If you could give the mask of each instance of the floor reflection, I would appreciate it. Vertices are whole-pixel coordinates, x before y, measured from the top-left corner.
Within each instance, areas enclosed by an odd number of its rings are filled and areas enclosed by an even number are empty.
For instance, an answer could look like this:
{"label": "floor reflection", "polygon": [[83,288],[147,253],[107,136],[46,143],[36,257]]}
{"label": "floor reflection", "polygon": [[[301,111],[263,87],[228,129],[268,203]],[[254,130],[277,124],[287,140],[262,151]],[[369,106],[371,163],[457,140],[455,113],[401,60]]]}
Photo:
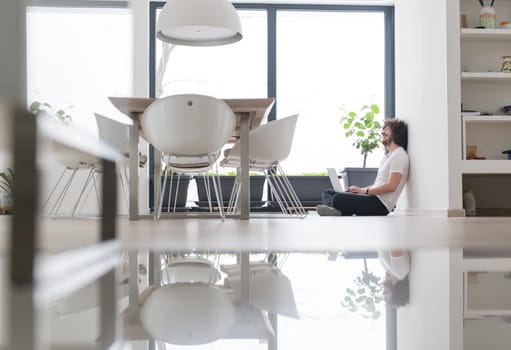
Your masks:
{"label": "floor reflection", "polygon": [[[410,252],[410,303],[398,308],[394,318],[383,297],[386,271],[376,252],[340,252],[310,253],[296,252],[260,253],[167,251],[158,253],[145,251],[123,253],[117,272],[118,317],[123,350],[205,349],[214,350],[255,349],[381,349],[408,349],[418,339],[430,341],[435,349],[444,344],[446,335],[460,342],[455,349],[472,350],[485,348],[508,350],[511,340],[511,252],[504,249],[490,251],[451,249],[416,249]],[[99,283],[92,283],[70,296],[52,303],[46,322],[39,325],[45,329],[48,343],[68,349],[81,345],[98,343],[102,333],[99,303]],[[1,288],[0,322],[7,324],[8,312],[6,288]],[[394,348],[390,336],[398,329],[398,346]],[[7,258],[0,265],[1,277],[5,278]],[[6,344],[7,331],[2,327],[0,344]],[[369,281],[363,281],[367,275],[373,276]],[[248,290],[244,283],[248,275]]]}
{"label": "floor reflection", "polygon": [[[133,346],[141,341],[153,339],[156,349],[181,349],[183,345],[193,345],[198,349],[267,349],[272,344],[277,344],[279,349],[310,349],[318,346],[322,349],[338,349],[339,344],[353,348],[386,349],[385,305],[381,297],[374,305],[371,317],[367,318],[368,310],[360,307],[355,310],[349,308],[343,301],[349,294],[347,290],[356,287],[356,280],[366,268],[383,283],[384,271],[375,253],[344,257],[340,254],[316,253],[307,253],[250,254],[248,295],[250,299],[248,307],[244,310],[242,272],[243,261],[239,254],[185,253],[167,252],[156,256],[161,263],[161,270],[155,274],[161,283],[161,287],[150,286],[148,280],[155,271],[137,277],[139,290],[142,296],[139,311],[140,321],[126,321],[125,336]],[[85,304],[83,300],[78,303],[84,308],[62,316],[54,318],[54,342],[59,343],[59,328],[65,330],[69,324],[82,319],[85,325],[90,324],[93,313],[85,305],[91,306],[91,301]],[[147,252],[140,252],[138,272],[151,266],[146,258]],[[54,310],[61,310],[64,304],[69,311],[78,301],[76,297],[65,300]],[[121,294],[122,316],[127,316],[130,305],[125,295]],[[129,270],[128,261],[123,261],[120,272]],[[121,283],[121,291],[127,285]]]}

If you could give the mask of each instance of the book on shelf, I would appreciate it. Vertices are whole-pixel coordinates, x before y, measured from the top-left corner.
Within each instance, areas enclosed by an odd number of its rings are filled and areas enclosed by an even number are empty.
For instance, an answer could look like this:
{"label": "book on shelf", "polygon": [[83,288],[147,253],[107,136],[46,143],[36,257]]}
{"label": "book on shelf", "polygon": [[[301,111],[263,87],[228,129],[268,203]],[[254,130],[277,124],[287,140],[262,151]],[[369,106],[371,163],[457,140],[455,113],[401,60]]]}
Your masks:
{"label": "book on shelf", "polygon": [[464,116],[485,116],[492,115],[491,113],[484,111],[465,110],[462,110],[461,115]]}
{"label": "book on shelf", "polygon": [[477,116],[482,115],[482,112],[478,111],[468,110],[464,110],[461,112],[462,116]]}

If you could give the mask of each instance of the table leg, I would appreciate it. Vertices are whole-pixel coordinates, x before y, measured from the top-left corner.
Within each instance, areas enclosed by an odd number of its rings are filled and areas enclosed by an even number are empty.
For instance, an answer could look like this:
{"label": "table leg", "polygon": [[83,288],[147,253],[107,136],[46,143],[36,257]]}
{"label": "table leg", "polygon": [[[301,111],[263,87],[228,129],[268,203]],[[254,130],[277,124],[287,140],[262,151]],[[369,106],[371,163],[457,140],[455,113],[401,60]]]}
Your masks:
{"label": "table leg", "polygon": [[137,118],[133,118],[134,122],[132,127],[130,129],[129,163],[129,220],[139,220],[138,192],[139,174],[138,175],[139,161],[138,143],[139,139],[139,123]]}
{"label": "table leg", "polygon": [[242,252],[239,257],[240,271],[241,295],[241,302],[242,314],[246,321],[250,318],[250,253]]}
{"label": "table leg", "polygon": [[241,220],[249,220],[250,212],[250,194],[249,161],[249,115],[244,113],[245,114],[240,115],[240,135],[241,141],[240,160],[241,164],[240,169],[240,197],[239,201],[241,208]]}
{"label": "table leg", "polygon": [[138,319],[139,315],[139,288],[138,283],[139,275],[139,271],[138,267],[139,263],[138,256],[138,252],[128,252],[129,274],[128,282],[129,290],[129,298],[128,315],[128,319],[131,323],[135,323]]}
{"label": "table leg", "polygon": [[153,149],[154,170],[153,177],[153,197],[154,201],[153,205],[155,214],[157,211],[157,206],[160,202],[161,192],[161,175],[162,171],[161,152],[160,152],[154,148]]}

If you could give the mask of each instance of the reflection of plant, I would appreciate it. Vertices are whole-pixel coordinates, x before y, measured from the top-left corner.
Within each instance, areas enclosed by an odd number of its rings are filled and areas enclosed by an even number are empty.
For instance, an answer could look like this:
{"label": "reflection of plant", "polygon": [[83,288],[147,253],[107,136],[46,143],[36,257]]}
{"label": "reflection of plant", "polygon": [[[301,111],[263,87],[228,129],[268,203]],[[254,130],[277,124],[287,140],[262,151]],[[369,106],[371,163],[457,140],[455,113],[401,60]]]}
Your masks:
{"label": "reflection of plant", "polygon": [[350,312],[355,313],[359,312],[364,318],[376,320],[380,318],[381,314],[381,311],[377,309],[377,305],[383,301],[382,293],[383,285],[381,278],[368,271],[366,260],[364,260],[365,269],[361,271],[361,275],[356,277],[354,280],[356,287],[346,289],[347,294],[344,298],[342,305],[350,311]]}
{"label": "reflection of plant", "polygon": [[376,119],[376,115],[380,113],[379,107],[375,104],[363,105],[359,112],[349,111],[342,107],[342,110],[344,114],[341,119],[342,126],[346,130],[345,135],[347,138],[351,137],[355,137],[355,141],[353,142],[353,146],[360,151],[363,156],[363,167],[366,168],[366,160],[369,153],[370,153],[380,145],[381,137],[380,131],[381,127],[381,123]]}
{"label": "reflection of plant", "polygon": [[14,190],[14,172],[9,168],[4,172],[0,172],[0,188],[4,191],[6,195],[12,198],[12,197]]}
{"label": "reflection of plant", "polygon": [[66,113],[63,109],[60,109],[56,111],[53,110],[52,106],[48,103],[44,102],[34,101],[30,106],[30,111],[34,113],[36,113],[40,111],[45,111],[55,116],[65,123],[68,123],[72,121],[72,119],[70,115]]}

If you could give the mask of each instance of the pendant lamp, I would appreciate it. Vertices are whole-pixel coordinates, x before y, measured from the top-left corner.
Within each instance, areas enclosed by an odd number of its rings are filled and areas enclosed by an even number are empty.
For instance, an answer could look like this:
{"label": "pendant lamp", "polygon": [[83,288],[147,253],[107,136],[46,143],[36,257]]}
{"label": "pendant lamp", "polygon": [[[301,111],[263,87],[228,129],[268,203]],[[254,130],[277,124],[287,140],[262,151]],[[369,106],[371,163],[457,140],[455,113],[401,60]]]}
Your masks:
{"label": "pendant lamp", "polygon": [[165,42],[177,45],[196,46],[216,46],[229,44],[241,40],[242,36],[241,21],[235,8],[229,0],[168,0],[161,12],[158,19],[156,31],[157,38]]}

